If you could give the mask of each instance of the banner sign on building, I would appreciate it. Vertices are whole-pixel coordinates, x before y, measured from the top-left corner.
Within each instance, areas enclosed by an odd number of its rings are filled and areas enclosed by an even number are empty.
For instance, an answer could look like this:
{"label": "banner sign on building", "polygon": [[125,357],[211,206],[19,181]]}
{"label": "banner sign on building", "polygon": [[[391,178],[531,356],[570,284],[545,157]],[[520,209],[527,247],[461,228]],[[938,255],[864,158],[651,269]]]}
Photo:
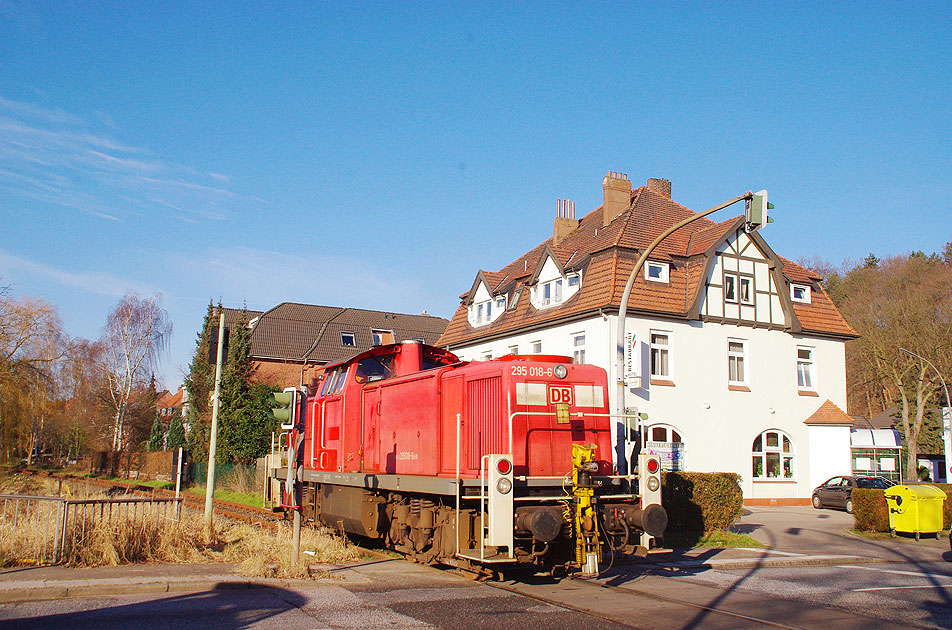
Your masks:
{"label": "banner sign on building", "polygon": [[659,456],[662,470],[668,472],[675,472],[683,470],[684,452],[684,442],[667,442],[647,441],[646,446],[647,453]]}
{"label": "banner sign on building", "polygon": [[638,340],[636,332],[630,332],[626,334],[625,345],[625,373],[624,380],[626,387],[637,388],[641,388],[641,345]]}

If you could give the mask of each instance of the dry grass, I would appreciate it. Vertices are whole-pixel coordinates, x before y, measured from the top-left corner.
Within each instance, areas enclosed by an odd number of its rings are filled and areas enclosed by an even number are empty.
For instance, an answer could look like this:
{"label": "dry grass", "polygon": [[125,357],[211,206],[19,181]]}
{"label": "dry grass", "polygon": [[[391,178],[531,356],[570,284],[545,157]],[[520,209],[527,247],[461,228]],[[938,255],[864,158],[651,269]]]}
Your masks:
{"label": "dry grass", "polygon": [[261,489],[255,480],[255,473],[254,468],[241,466],[235,466],[227,476],[216,483],[216,489],[219,489],[239,494],[260,494]]}
{"label": "dry grass", "polygon": [[[301,530],[301,550],[311,552],[297,562],[292,561],[291,527],[284,525],[277,533],[221,518],[215,520],[215,527],[210,541],[206,540],[203,513],[185,509],[179,522],[170,519],[140,506],[134,515],[124,509],[116,509],[113,516],[79,512],[69,521],[63,559],[69,566],[112,566],[131,563],[164,562],[226,562],[239,564],[242,575],[304,579],[310,577],[307,565],[313,563],[338,563],[358,560],[360,554],[345,538],[322,533],[306,527]],[[21,505],[15,520],[13,514],[15,506],[9,505],[0,517],[0,565],[32,565],[51,561],[56,533],[46,523],[52,519],[47,509],[28,511]],[[20,479],[0,478],[0,494],[56,495],[57,483],[42,479],[19,475]]]}
{"label": "dry grass", "polygon": [[221,538],[226,544],[224,554],[227,560],[240,563],[240,573],[249,576],[305,579],[309,577],[309,565],[313,563],[337,563],[359,560],[359,551],[343,537],[322,533],[307,527],[302,528],[300,546],[302,557],[297,563],[292,561],[293,542],[290,527],[282,527],[276,535],[264,532],[249,525],[242,524],[233,526]]}

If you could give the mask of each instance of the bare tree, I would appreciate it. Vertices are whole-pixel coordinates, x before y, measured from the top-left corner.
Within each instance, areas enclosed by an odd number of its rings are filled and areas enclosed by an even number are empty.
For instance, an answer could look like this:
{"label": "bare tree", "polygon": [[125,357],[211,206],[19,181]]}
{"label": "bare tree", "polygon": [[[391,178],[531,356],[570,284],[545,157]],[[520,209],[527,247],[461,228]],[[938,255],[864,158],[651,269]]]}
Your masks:
{"label": "bare tree", "polygon": [[108,380],[111,406],[114,414],[112,444],[113,450],[121,450],[125,444],[125,421],[134,389],[145,382],[150,372],[159,362],[162,354],[167,347],[172,331],[172,324],[167,312],[159,306],[160,296],[142,299],[133,293],[127,293],[109,314],[101,341],[104,347],[105,372]]}
{"label": "bare tree", "polygon": [[70,345],[62,330],[55,307],[41,300],[25,297],[14,298],[8,286],[0,286],[0,444],[4,445],[5,455],[9,457],[13,448],[29,459],[33,453],[46,418],[55,389],[54,380],[55,366]]}
{"label": "bare tree", "polygon": [[927,408],[935,404],[942,387],[939,374],[922,361],[900,350],[904,348],[929,359],[946,377],[952,373],[952,266],[938,257],[913,254],[868,262],[849,271],[843,280],[839,305],[844,315],[861,336],[847,345],[847,361],[850,381],[850,409],[867,409],[871,415],[889,404],[896,404],[899,414],[899,427],[903,432],[908,450],[907,473],[914,476],[917,466],[916,456]]}

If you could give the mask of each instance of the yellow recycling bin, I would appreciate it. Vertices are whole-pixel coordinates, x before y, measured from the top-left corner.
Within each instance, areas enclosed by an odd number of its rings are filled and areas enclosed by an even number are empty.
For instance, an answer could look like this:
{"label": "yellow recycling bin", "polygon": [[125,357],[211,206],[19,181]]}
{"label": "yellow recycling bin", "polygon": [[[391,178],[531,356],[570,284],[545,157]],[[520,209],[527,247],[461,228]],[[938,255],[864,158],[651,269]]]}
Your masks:
{"label": "yellow recycling bin", "polygon": [[917,541],[921,534],[932,534],[938,538],[943,525],[943,505],[946,495],[943,491],[933,486],[925,485],[908,486],[904,485],[896,485],[884,490],[885,497],[889,513],[890,534],[894,537],[897,531],[914,534]]}

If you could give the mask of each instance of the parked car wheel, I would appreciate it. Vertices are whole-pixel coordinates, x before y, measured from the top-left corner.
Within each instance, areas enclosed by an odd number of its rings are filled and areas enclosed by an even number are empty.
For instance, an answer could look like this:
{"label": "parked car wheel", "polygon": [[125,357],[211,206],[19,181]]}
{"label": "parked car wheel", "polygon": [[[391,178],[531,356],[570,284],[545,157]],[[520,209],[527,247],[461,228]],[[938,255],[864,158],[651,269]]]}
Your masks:
{"label": "parked car wheel", "polygon": [[847,500],[845,505],[846,511],[849,515],[853,513],[853,506],[851,498]]}
{"label": "parked car wheel", "polygon": [[819,496],[814,494],[812,498],[812,504],[815,509],[820,509],[822,506]]}

